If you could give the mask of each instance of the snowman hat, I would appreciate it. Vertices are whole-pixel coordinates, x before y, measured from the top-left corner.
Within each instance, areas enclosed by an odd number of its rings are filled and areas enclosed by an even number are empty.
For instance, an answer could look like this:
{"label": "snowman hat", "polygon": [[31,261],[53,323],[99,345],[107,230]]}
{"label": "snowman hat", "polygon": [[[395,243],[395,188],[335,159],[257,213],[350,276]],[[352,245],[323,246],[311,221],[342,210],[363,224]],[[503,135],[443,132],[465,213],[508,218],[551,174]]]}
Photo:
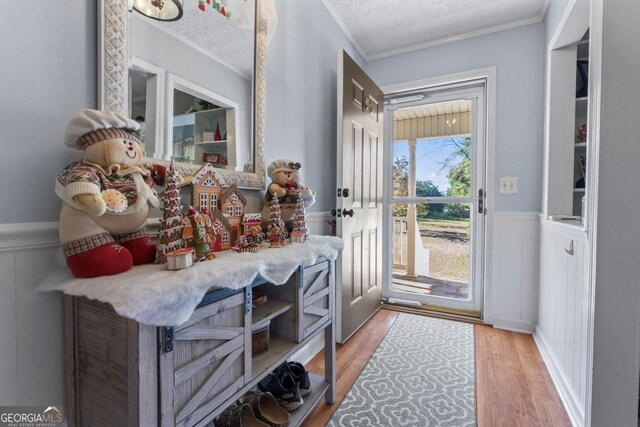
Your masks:
{"label": "snowman hat", "polygon": [[124,115],[107,111],[103,111],[88,109],[84,109],[70,120],[65,129],[65,145],[78,150],[84,150],[90,145],[102,141],[115,138],[121,138],[136,142],[140,145],[140,140],[130,132],[137,131],[140,127],[138,122],[128,118]]}
{"label": "snowman hat", "polygon": [[276,173],[285,171],[288,172],[299,171],[301,168],[301,164],[287,159],[281,159],[273,161],[268,167],[267,172],[268,175],[272,180]]}

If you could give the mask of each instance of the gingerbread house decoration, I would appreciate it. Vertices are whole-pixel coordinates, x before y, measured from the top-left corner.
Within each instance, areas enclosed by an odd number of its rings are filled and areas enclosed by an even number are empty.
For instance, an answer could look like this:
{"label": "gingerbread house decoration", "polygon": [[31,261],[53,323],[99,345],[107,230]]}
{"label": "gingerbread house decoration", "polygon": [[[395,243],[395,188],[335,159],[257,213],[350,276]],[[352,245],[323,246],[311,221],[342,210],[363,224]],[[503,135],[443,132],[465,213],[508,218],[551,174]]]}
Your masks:
{"label": "gingerbread house decoration", "polygon": [[194,174],[191,182],[192,186],[192,205],[197,211],[201,212],[205,209],[211,212],[217,209],[222,192],[222,188],[224,182],[216,178],[213,166],[209,162],[203,166]]}
{"label": "gingerbread house decoration", "polygon": [[220,210],[227,219],[231,226],[231,242],[235,244],[236,240],[242,235],[242,219],[246,209],[247,200],[240,192],[235,184],[231,184],[222,194],[220,200]]}
{"label": "gingerbread house decoration", "polygon": [[235,242],[231,240],[231,236],[232,226],[220,210],[216,209],[211,213],[212,221],[212,225],[215,235],[215,240],[213,244],[213,251],[217,252],[229,250]]}
{"label": "gingerbread house decoration", "polygon": [[262,218],[262,213],[251,213],[249,214],[245,214],[243,218],[243,222],[242,223],[245,236],[249,236],[250,232],[250,228],[253,226],[261,226]]}
{"label": "gingerbread house decoration", "polygon": [[183,232],[183,236],[188,242],[192,241],[193,237],[193,231],[190,220],[186,215],[182,220]]}

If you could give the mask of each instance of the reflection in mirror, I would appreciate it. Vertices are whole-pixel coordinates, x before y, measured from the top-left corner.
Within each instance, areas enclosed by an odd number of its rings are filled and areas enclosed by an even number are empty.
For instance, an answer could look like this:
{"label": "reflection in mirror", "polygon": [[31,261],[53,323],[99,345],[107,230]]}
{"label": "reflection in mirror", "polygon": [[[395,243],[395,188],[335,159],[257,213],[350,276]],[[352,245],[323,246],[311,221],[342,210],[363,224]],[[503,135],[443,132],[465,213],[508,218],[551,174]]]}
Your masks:
{"label": "reflection in mirror", "polygon": [[[155,130],[156,112],[154,100],[155,96],[155,75],[138,69],[131,68],[129,71],[129,107],[130,117],[140,124],[139,138],[142,143],[142,149],[145,156],[149,156],[153,155],[153,144],[156,139]],[[147,150],[146,140],[152,141],[150,145],[150,154]]]}
{"label": "reflection in mirror", "polygon": [[209,163],[218,168],[225,168],[229,165],[236,165],[236,150],[230,149],[235,146],[236,123],[234,106],[226,104],[200,93],[192,93],[174,88],[173,95],[173,158],[177,161],[196,164]]}
{"label": "reflection in mirror", "polygon": [[[135,119],[144,117],[145,155],[199,165],[208,162],[219,168],[249,172],[254,171],[253,122],[253,99],[255,0],[229,0],[225,5],[225,16],[208,3],[185,2],[182,18],[174,22],[161,22],[150,19],[134,10],[129,13],[128,55],[130,59],[130,116]],[[134,58],[158,68],[166,80],[166,84],[159,86],[150,81],[148,70],[137,70],[132,66]],[[165,125],[156,132],[150,135],[150,119]],[[153,88],[159,88],[157,95],[151,102]]]}
{"label": "reflection in mirror", "polygon": [[148,157],[158,157],[157,141],[162,141],[163,135],[161,115],[164,86],[164,74],[163,70],[139,58],[134,57],[129,59],[128,88],[128,106],[129,116],[140,124],[140,138],[144,155]]}

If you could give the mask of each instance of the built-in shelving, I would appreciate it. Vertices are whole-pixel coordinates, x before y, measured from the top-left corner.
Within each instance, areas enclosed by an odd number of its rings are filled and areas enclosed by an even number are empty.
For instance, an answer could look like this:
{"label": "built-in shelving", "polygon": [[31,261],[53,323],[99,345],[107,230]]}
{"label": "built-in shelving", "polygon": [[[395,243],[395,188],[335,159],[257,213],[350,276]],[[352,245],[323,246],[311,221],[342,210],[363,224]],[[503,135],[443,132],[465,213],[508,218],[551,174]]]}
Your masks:
{"label": "built-in shelving", "polygon": [[269,350],[252,358],[252,377],[256,377],[273,365],[293,349],[297,347],[297,343],[277,338],[271,337],[269,343]]}
{"label": "built-in shelving", "polygon": [[299,408],[290,413],[290,425],[294,426],[301,425],[308,417],[317,403],[323,396],[330,384],[322,377],[309,372],[309,376],[311,384],[311,392],[304,397],[304,404]]}
{"label": "built-in shelving", "polygon": [[292,302],[283,301],[275,299],[269,299],[265,304],[257,308],[253,309],[252,324],[252,330],[255,330],[259,328],[269,321],[291,309],[293,306]]}
{"label": "built-in shelving", "polygon": [[[583,170],[581,166],[581,159],[587,159],[587,142],[579,140],[577,133],[578,127],[583,124],[587,124],[587,118],[588,102],[589,98],[587,93],[587,96],[581,96],[576,98],[575,111],[575,119],[574,123],[575,137],[573,163],[573,179],[574,187],[577,185],[583,186],[585,178]],[[589,55],[589,47],[588,34],[585,38],[576,44],[576,93],[578,93],[580,78],[580,72],[577,71],[579,67],[583,67],[583,62],[588,61]],[[582,215],[582,199],[586,194],[586,188],[573,188],[572,215]],[[579,183],[580,179],[584,181]]]}
{"label": "built-in shelving", "polygon": [[219,145],[223,145],[227,143],[227,140],[220,140],[218,141],[209,142],[199,141],[195,143],[198,145],[203,145],[205,146],[210,145],[214,146]]}
{"label": "built-in shelving", "polygon": [[[196,164],[203,164],[207,153],[220,155],[220,162],[214,165],[218,167],[224,167],[231,162],[235,164],[235,156],[232,152],[235,148],[235,110],[231,108],[216,107],[211,109],[196,111],[188,113],[173,116],[173,156],[182,160]],[[204,132],[213,132],[220,131],[220,136],[226,138],[218,141],[204,141]]]}

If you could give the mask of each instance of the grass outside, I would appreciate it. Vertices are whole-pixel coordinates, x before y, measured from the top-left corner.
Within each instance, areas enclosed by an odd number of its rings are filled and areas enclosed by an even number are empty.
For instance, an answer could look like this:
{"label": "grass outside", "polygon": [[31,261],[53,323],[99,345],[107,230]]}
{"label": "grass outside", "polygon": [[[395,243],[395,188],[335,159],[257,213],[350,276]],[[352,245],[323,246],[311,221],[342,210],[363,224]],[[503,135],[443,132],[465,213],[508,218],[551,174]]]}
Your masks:
{"label": "grass outside", "polygon": [[[430,263],[430,277],[441,279],[448,279],[469,282],[469,234],[470,219],[438,218],[418,218],[418,226],[423,244],[429,251]],[[406,243],[402,249],[406,256]]]}
{"label": "grass outside", "polygon": [[428,218],[418,220],[418,226],[424,247],[430,251],[430,277],[459,280],[469,282],[469,232],[470,219],[450,219]]}

